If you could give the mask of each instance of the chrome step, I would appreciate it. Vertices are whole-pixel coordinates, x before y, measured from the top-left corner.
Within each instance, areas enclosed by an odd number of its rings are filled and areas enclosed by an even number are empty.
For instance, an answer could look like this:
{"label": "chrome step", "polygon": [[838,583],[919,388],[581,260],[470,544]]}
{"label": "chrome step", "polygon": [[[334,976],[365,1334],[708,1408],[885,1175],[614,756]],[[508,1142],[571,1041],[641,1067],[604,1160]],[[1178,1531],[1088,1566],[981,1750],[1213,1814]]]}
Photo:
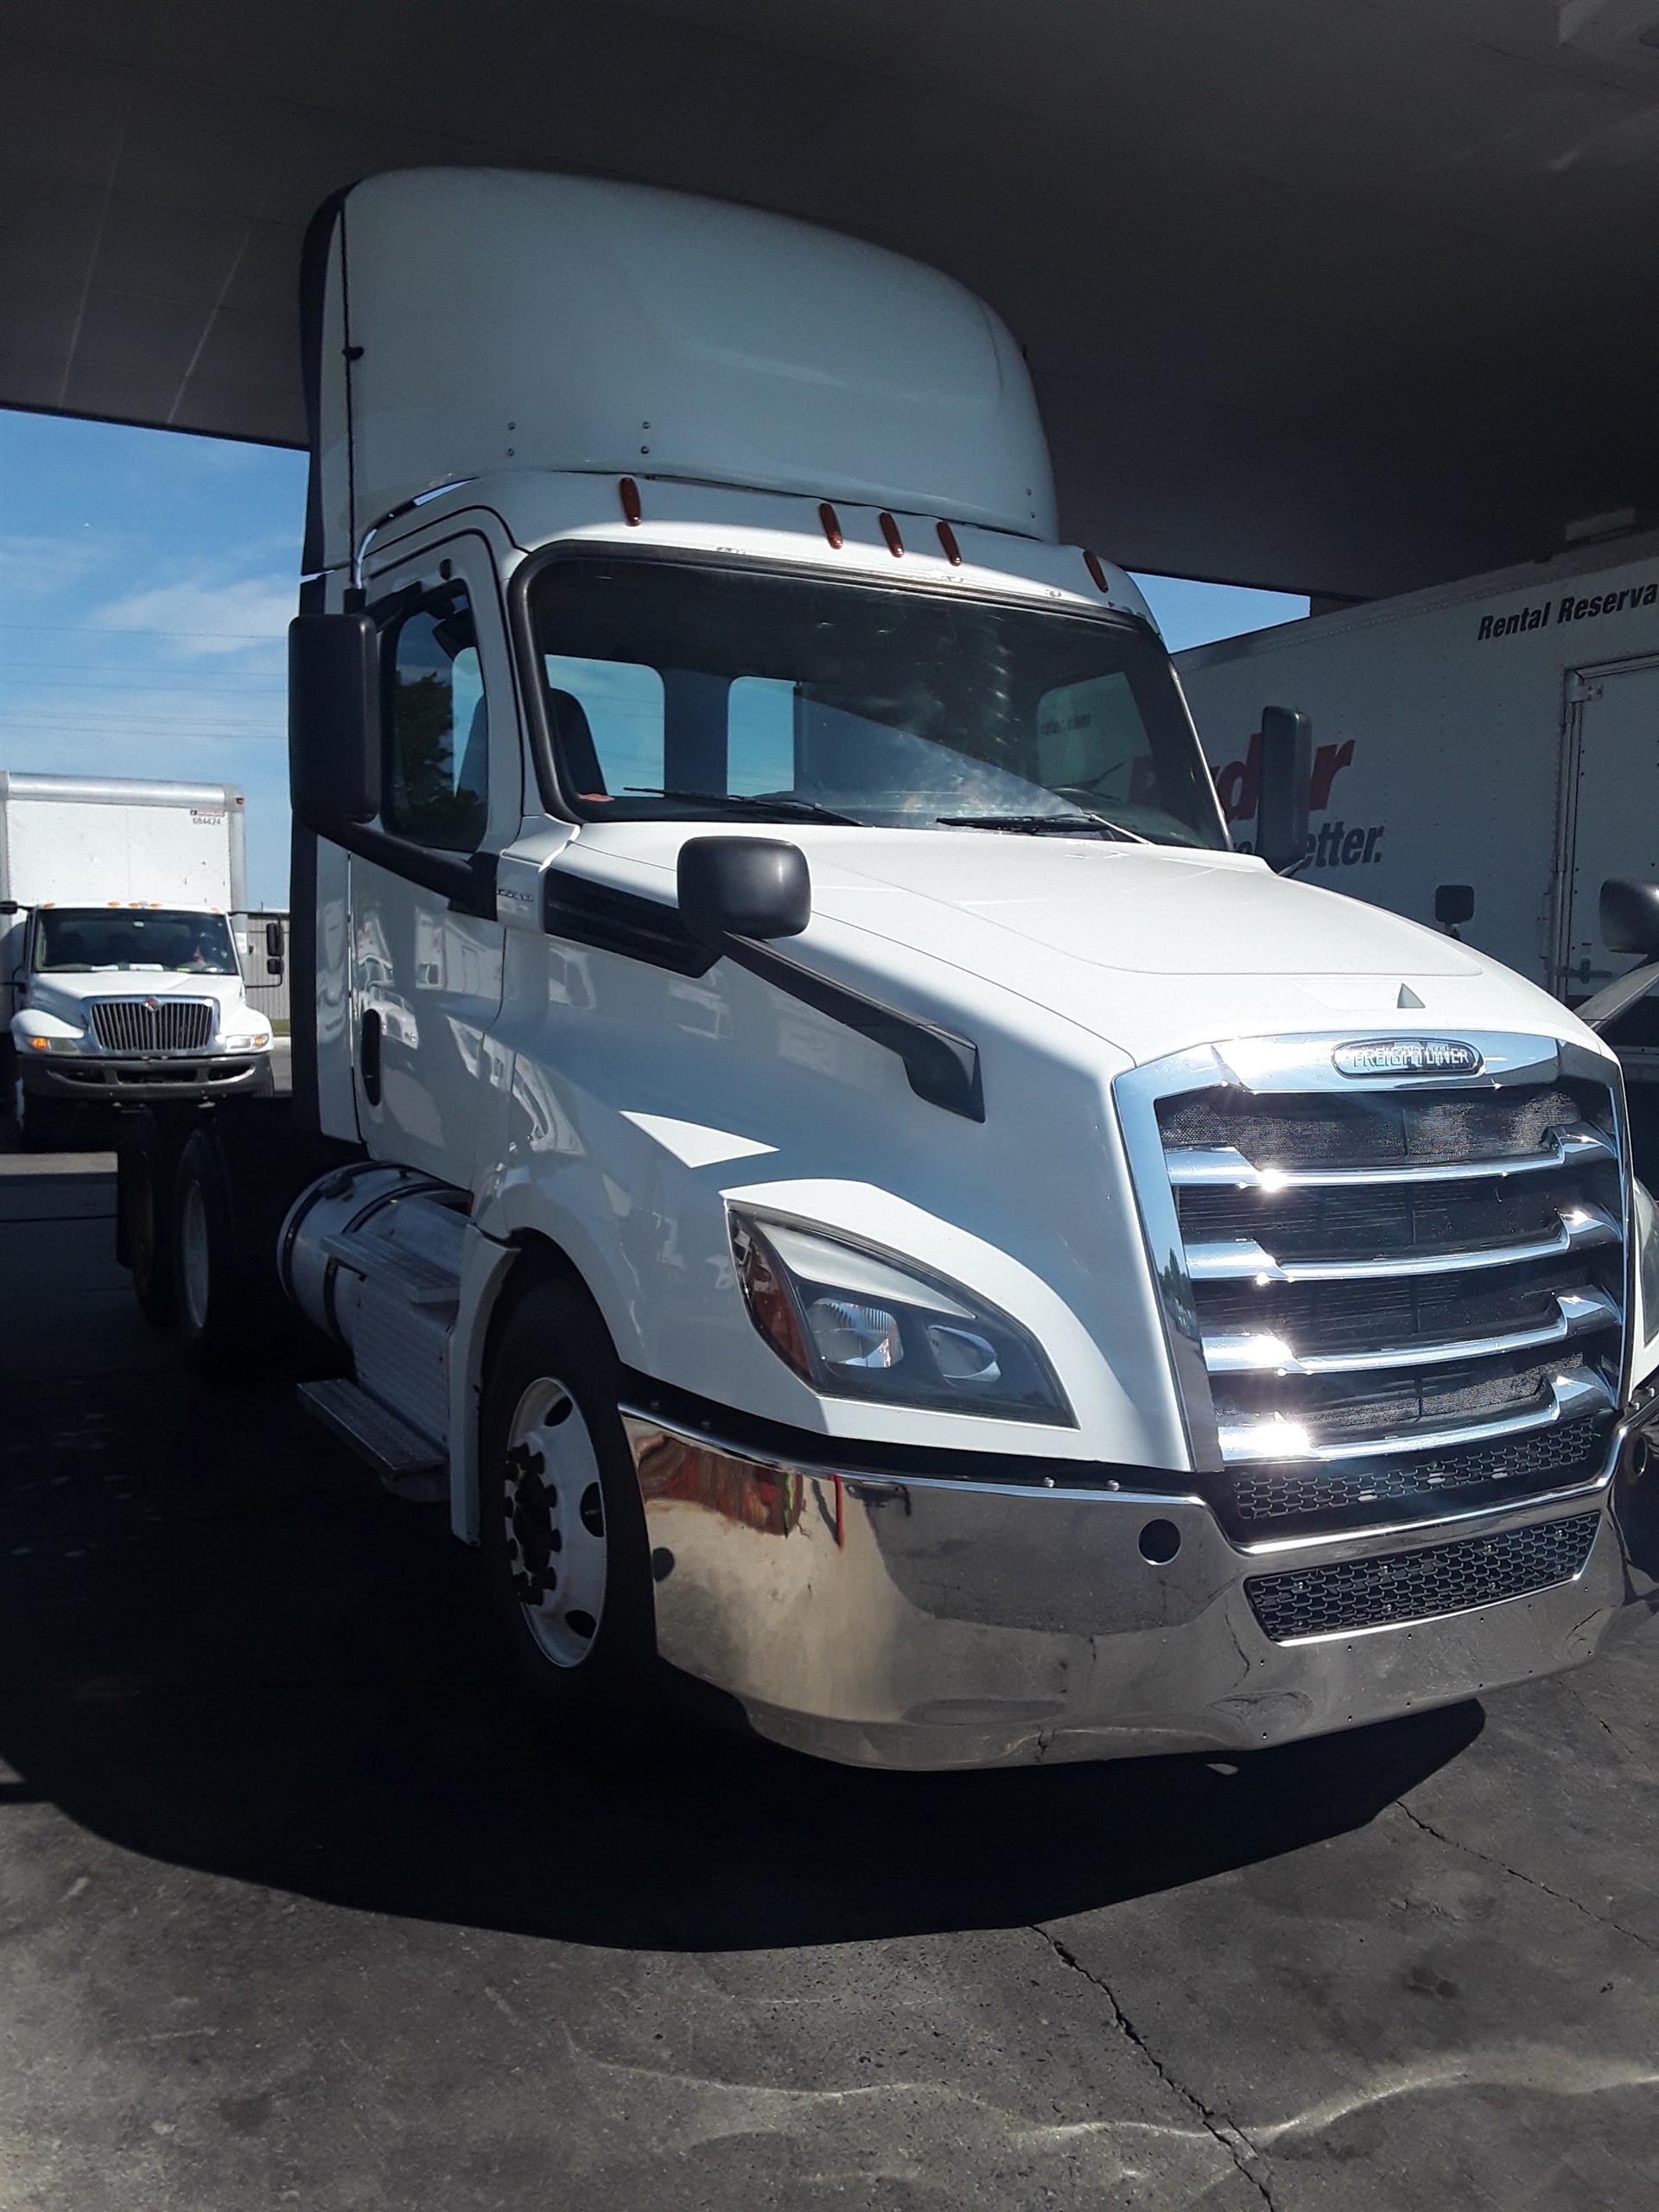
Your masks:
{"label": "chrome step", "polygon": [[1557,1346],[1576,1338],[1618,1325],[1621,1317],[1617,1302],[1605,1290],[1586,1288],[1555,1292],[1556,1321],[1538,1328],[1456,1339],[1442,1339],[1362,1351],[1298,1354],[1283,1338],[1266,1330],[1206,1335],[1202,1341],[1205,1364],[1211,1376],[1261,1374],[1317,1376],[1443,1365]]}
{"label": "chrome step", "polygon": [[415,1503],[436,1503],[448,1495],[448,1467],[442,1451],[347,1378],[331,1378],[299,1384],[297,1395],[308,1412],[353,1450],[376,1472],[385,1487],[398,1497]]}
{"label": "chrome step", "polygon": [[1582,1249],[1620,1241],[1618,1224],[1602,1206],[1574,1203],[1560,1209],[1558,1234],[1513,1245],[1441,1251],[1413,1246],[1367,1257],[1281,1262],[1254,1239],[1242,1238],[1191,1243],[1186,1248],[1189,1274],[1194,1282],[1228,1281],[1296,1283],[1408,1278],[1484,1270],[1559,1257]]}
{"label": "chrome step", "polygon": [[1319,1189],[1337,1190],[1454,1183],[1561,1170],[1587,1165],[1617,1161],[1611,1142],[1587,1122],[1548,1131],[1549,1147],[1535,1153],[1445,1163],[1414,1163],[1408,1160],[1372,1167],[1308,1166],[1258,1166],[1235,1147],[1176,1148],[1166,1153],[1171,1183],[1178,1189],[1256,1189],[1268,1193]]}
{"label": "chrome step", "polygon": [[1253,1420],[1220,1423],[1219,1434],[1223,1459],[1230,1465],[1262,1461],[1325,1463],[1390,1454],[1441,1451],[1533,1432],[1587,1415],[1612,1410],[1616,1400],[1611,1387],[1599,1376],[1558,1376],[1554,1379],[1548,1408],[1473,1423],[1465,1422],[1370,1439],[1319,1441],[1315,1424],[1299,1422],[1281,1414]]}

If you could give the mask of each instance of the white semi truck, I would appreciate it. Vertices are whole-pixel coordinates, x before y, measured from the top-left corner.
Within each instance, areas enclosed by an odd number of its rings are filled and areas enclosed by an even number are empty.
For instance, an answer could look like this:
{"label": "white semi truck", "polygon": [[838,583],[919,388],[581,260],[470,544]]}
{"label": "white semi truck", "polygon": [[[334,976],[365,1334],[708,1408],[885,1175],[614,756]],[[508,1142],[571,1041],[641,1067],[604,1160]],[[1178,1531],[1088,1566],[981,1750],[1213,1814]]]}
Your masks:
{"label": "white semi truck", "polygon": [[[553,1709],[605,1726],[688,1686],[768,1738],[854,1763],[947,1767],[1265,1745],[1361,1724],[1576,1664],[1655,1605],[1659,1551],[1644,1441],[1659,1355],[1659,1245],[1630,1168],[1619,1067],[1586,1022],[1467,945],[1274,873],[1304,850],[1308,733],[1294,714],[1267,718],[1257,857],[1235,854],[1168,657],[1128,575],[1058,536],[1048,458],[1020,349],[985,306],[938,274],[790,220],[610,182],[449,169],[377,177],[329,204],[312,227],[304,289],[313,460],[304,607],[290,637],[295,1095],[172,1131],[158,1116],[123,1160],[122,1235],[149,1303],[168,1295],[202,1363],[245,1363],[252,1255],[337,1352],[308,1401],[396,1486],[440,1494],[486,1579],[529,1687]],[[1659,935],[1649,898],[1622,893],[1634,950]]]}
{"label": "white semi truck", "polygon": [[[1307,880],[1453,930],[1572,1004],[1599,993],[1625,965],[1600,929],[1599,894],[1607,879],[1659,879],[1659,534],[1648,531],[1575,544],[1554,557],[1179,653],[1175,659],[1231,829],[1247,842],[1254,823],[1260,709],[1269,699],[1292,696],[1317,728]],[[1610,1034],[1632,1081],[1659,1078],[1659,1004],[1639,1001]]]}
{"label": "white semi truck", "polygon": [[76,1108],[209,1099],[238,1091],[271,1092],[270,1024],[248,1004],[232,925],[245,906],[245,796],[233,785],[0,772],[0,995],[4,1000],[3,1096],[26,1145],[41,1144]]}

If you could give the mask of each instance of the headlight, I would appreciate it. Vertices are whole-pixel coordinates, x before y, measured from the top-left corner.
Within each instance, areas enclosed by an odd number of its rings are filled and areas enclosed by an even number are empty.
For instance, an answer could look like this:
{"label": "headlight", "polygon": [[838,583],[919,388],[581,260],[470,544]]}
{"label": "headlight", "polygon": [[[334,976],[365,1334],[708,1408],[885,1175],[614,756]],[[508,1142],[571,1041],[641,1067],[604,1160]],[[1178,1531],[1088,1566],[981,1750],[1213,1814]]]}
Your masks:
{"label": "headlight", "polygon": [[35,1052],[80,1052],[88,1033],[85,1025],[78,1028],[65,1018],[55,1014],[34,1012],[34,1020],[51,1023],[54,1027],[14,1031],[19,1048],[25,1045]]}
{"label": "headlight", "polygon": [[737,1274],[752,1319],[772,1348],[812,1387],[826,1395],[1075,1427],[1075,1417],[1040,1346],[1021,1325],[960,1285],[922,1270],[908,1261],[821,1230],[732,1209],[730,1224]]}

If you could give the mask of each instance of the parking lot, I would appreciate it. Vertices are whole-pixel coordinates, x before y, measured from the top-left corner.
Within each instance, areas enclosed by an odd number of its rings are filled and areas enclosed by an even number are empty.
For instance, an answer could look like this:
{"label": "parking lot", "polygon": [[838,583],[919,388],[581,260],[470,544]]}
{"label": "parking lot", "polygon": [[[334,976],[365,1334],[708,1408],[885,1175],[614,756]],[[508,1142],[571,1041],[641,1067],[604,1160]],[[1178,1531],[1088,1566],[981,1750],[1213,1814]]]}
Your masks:
{"label": "parking lot", "polygon": [[574,1760],[526,1722],[474,1610],[469,1559],[446,1538],[440,1510],[394,1503],[270,1385],[251,1332],[245,1395],[207,1395],[137,1316],[112,1256],[113,1179],[107,1154],[0,1159],[0,2208],[446,2207],[862,2204],[1597,2208],[1649,2200],[1659,2158],[1658,1624],[1581,1674],[1357,1736],[1239,1762],[1174,1761],[925,1779],[856,1774],[693,1735],[664,1769],[615,1772]]}

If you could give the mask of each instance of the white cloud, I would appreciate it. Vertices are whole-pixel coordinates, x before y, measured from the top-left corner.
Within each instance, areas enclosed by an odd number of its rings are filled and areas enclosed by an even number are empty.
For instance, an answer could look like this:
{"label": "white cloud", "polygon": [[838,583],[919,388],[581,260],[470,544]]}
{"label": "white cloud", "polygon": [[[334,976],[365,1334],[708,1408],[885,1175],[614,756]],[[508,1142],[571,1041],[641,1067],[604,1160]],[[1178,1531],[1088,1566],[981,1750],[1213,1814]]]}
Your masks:
{"label": "white cloud", "polygon": [[110,558],[111,541],[86,530],[60,534],[0,533],[0,570],[9,599],[46,597],[73,588]]}
{"label": "white cloud", "polygon": [[91,621],[102,630],[149,634],[175,657],[188,658],[243,653],[281,641],[297,607],[297,587],[289,580],[269,577],[217,583],[200,577],[125,595],[94,612]]}

